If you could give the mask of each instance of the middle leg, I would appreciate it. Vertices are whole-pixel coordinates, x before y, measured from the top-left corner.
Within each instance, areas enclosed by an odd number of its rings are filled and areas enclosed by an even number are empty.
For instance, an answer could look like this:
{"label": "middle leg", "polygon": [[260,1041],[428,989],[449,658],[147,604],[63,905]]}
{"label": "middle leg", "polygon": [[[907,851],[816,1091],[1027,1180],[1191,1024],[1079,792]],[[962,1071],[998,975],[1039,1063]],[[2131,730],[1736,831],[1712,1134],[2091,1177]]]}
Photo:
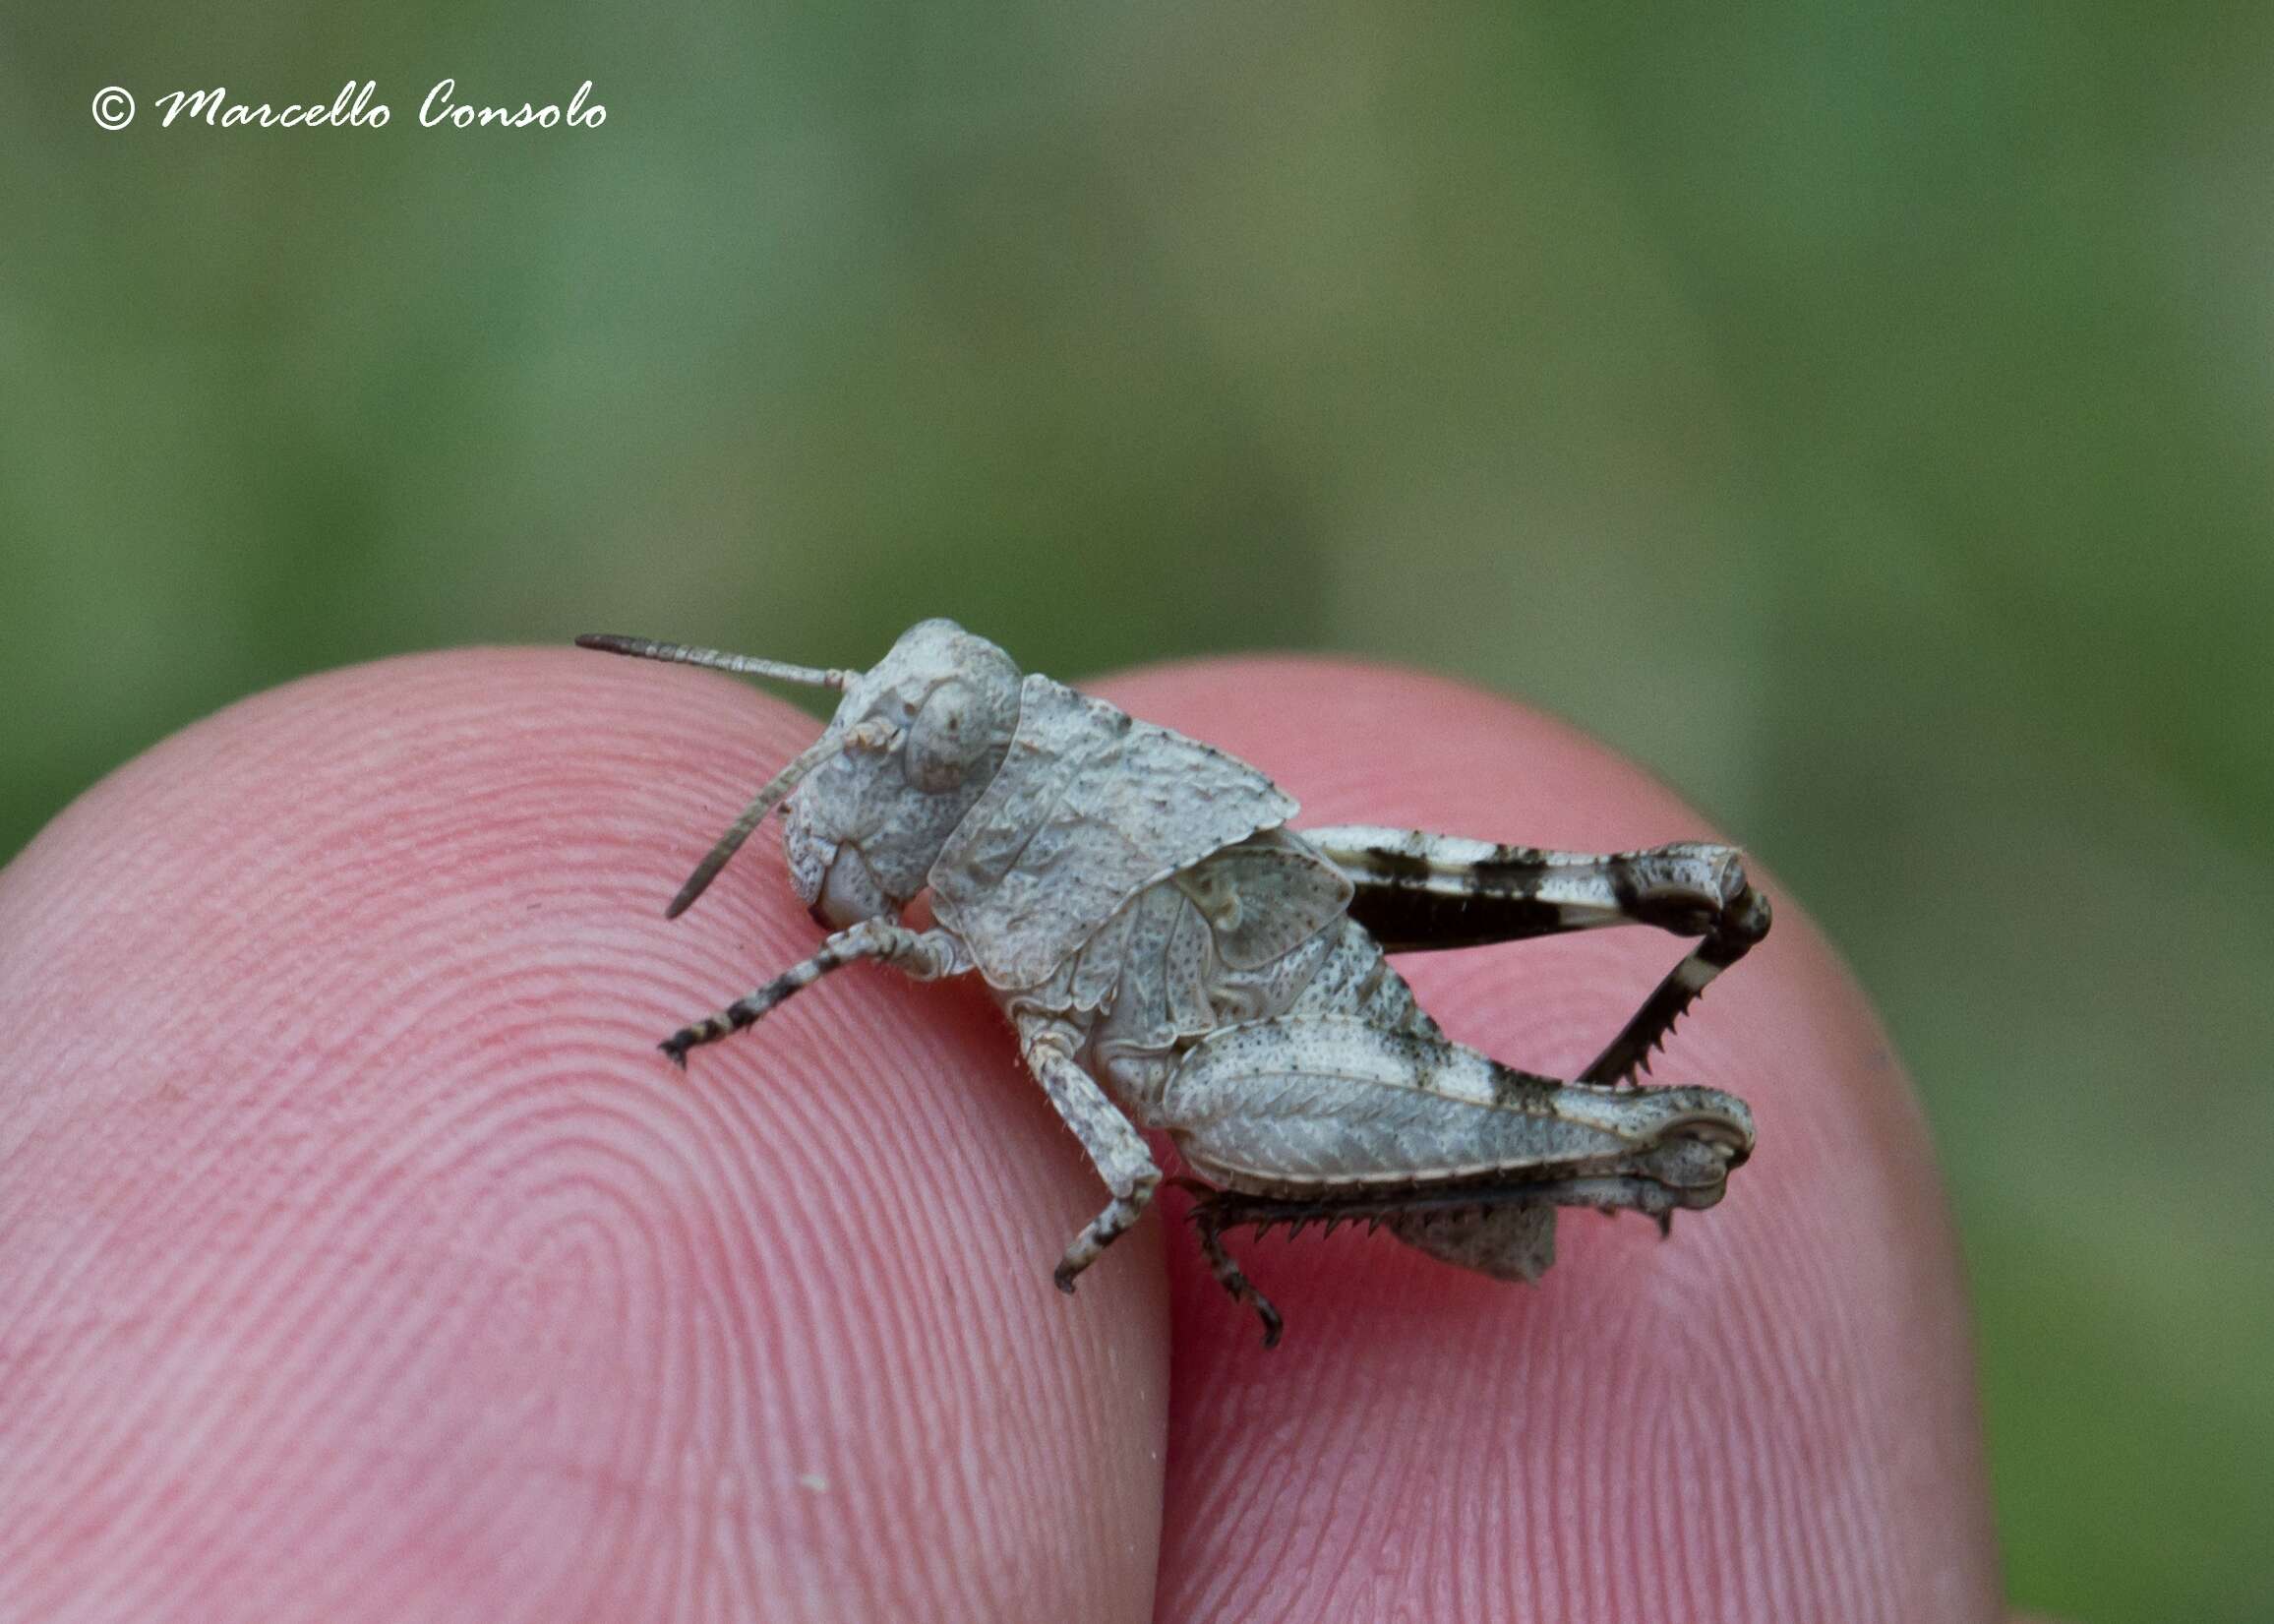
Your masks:
{"label": "middle leg", "polygon": [[1076,1278],[1142,1216],[1162,1176],[1140,1133],[1092,1076],[1073,1058],[1075,1039],[1064,1027],[1043,1016],[1019,1015],[1022,1054],[1059,1114],[1080,1141],[1112,1198],[1105,1209],[1072,1241],[1052,1275],[1055,1286],[1071,1294]]}

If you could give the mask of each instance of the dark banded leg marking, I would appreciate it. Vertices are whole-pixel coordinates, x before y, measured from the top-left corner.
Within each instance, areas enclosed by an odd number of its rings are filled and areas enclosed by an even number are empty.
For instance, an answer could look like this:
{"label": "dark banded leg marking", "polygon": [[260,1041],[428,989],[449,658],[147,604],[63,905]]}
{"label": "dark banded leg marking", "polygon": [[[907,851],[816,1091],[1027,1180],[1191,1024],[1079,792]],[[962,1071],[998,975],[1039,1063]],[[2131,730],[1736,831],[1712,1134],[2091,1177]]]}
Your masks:
{"label": "dark banded leg marking", "polygon": [[751,1025],[799,992],[830,972],[867,957],[881,960],[915,978],[926,981],[954,973],[960,964],[953,939],[938,931],[919,932],[883,921],[870,920],[830,936],[816,953],[723,1010],[673,1034],[658,1047],[684,1070],[688,1050],[726,1037]]}
{"label": "dark banded leg marking", "polygon": [[1593,855],[1511,846],[1416,831],[1354,826],[1297,831],[1346,873],[1356,887],[1348,913],[1389,952],[1452,948],[1622,925],[1643,925],[1705,939],[1666,977],[1578,1081],[1608,1087],[1632,1078],[1710,982],[1768,932],[1769,905],[1747,881],[1741,855],[1728,846],[1691,841],[1621,854]]}

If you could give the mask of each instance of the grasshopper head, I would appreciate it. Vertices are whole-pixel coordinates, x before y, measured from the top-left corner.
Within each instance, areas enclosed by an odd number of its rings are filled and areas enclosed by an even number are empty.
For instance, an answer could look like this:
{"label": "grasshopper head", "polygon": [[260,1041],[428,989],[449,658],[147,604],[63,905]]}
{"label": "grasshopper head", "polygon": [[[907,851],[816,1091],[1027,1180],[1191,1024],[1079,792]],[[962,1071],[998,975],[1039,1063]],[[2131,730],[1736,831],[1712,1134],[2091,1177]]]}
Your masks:
{"label": "grasshopper head", "polygon": [[820,745],[837,744],[799,788],[789,803],[785,842],[793,886],[817,919],[839,929],[866,918],[897,914],[925,886],[933,860],[999,768],[1018,719],[1021,672],[1002,650],[942,618],[922,622],[903,634],[880,663],[851,681]]}
{"label": "grasshopper head", "polygon": [[867,918],[895,915],[921,890],[945,841],[999,768],[1018,721],[1021,673],[1002,650],[944,619],[931,619],[907,631],[878,665],[866,673],[802,667],[710,649],[607,633],[586,634],[575,641],[585,648],[841,690],[845,697],[822,736],[776,774],[703,859],[666,911],[674,919],[691,905],[768,812],[783,804],[789,820],[786,843],[794,888],[818,919],[841,928]]}

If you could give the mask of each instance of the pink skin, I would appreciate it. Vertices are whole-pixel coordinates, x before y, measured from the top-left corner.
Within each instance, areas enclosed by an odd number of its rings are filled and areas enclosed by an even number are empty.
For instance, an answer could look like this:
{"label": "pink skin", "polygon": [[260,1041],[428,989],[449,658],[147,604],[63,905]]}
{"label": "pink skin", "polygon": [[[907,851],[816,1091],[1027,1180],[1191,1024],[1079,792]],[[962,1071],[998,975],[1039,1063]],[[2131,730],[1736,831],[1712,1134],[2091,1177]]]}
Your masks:
{"label": "pink skin", "polygon": [[[818,939],[762,834],[687,919],[667,925],[661,906],[755,783],[813,734],[810,720],[729,680],[574,652],[484,651],[408,659],[316,679],[246,702],[164,743],[80,800],[0,877],[0,1618],[56,1619],[1992,1619],[1998,1586],[1956,1256],[1916,1104],[1863,998],[1774,876],[1775,932],[1678,1031],[1658,1074],[1740,1092],[1758,1113],[1762,1146],[1716,1211],[1681,1217],[1665,1244],[1641,1218],[1564,1217],[1560,1264],[1536,1290],[1495,1284],[1365,1235],[1231,1241],[1289,1323],[1276,1353],[1201,1267],[1174,1193],[1062,1298],[1049,1268],[1104,1196],[980,992],[849,969],[676,1075],[653,1043],[808,952]],[[1508,703],[1418,676],[1274,659],[1152,670],[1097,691],[1248,757],[1303,799],[1307,821],[1370,821],[1606,850],[1709,832],[1664,790],[1581,738]],[[1629,931],[1405,961],[1452,1035],[1537,1069],[1576,1070],[1683,949],[1672,937]]]}

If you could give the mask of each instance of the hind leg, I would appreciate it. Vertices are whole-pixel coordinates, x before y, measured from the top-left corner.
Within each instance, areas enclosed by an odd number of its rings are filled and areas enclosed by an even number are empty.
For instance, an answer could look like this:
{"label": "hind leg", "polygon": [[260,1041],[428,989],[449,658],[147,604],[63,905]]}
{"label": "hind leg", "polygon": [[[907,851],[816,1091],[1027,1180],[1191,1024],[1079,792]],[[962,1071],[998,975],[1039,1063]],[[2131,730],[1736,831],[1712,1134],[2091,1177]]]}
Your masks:
{"label": "hind leg", "polygon": [[1525,848],[1410,830],[1357,826],[1301,830],[1354,884],[1349,914],[1390,952],[1452,948],[1624,925],[1642,925],[1703,939],[1663,979],[1578,1082],[1618,1086],[1646,1068],[1649,1056],[1711,982],[1766,935],[1771,918],[1768,901],[1751,886],[1738,851],[1712,843],[1685,842],[1619,854],[1595,855]]}

